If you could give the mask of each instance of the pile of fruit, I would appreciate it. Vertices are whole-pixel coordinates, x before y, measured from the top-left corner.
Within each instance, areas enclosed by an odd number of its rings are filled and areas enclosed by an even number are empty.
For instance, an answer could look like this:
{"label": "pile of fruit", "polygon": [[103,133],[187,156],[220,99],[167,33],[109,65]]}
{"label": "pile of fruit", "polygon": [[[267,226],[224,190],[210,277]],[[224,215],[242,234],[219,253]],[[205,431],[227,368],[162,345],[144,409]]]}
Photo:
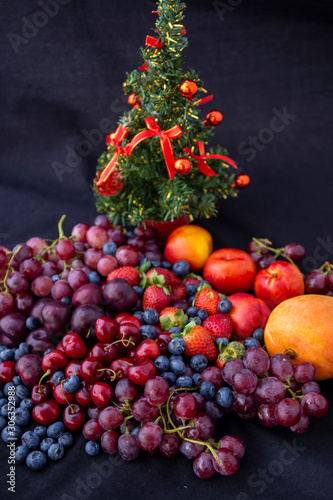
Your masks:
{"label": "pile of fruit", "polygon": [[[244,443],[236,436],[227,435],[218,440],[213,435],[223,414],[233,412],[245,420],[257,419],[266,427],[285,426],[295,433],[303,433],[308,429],[311,416],[320,417],[327,412],[328,406],[316,380],[332,377],[332,363],[316,350],[316,357],[303,348],[299,333],[288,339],[285,332],[276,334],[275,322],[281,324],[280,308],[289,305],[283,319],[295,315],[294,301],[309,299],[306,309],[311,311],[311,301],[315,302],[324,328],[333,326],[333,270],[329,263],[305,279],[296,264],[306,256],[303,247],[294,243],[276,251],[267,240],[252,240],[247,252],[235,249],[222,249],[212,252],[211,234],[196,226],[185,226],[176,230],[169,238],[164,249],[158,246],[153,228],[140,226],[131,231],[112,226],[105,216],[98,215],[93,226],[81,223],[74,226],[68,238],[62,230],[63,217],[59,223],[59,237],[50,243],[37,236],[12,248],[0,247],[0,425],[2,441],[9,444],[16,440],[15,460],[17,464],[24,463],[32,470],[40,470],[50,461],[60,460],[74,441],[73,432],[81,431],[86,439],[85,451],[89,455],[118,453],[125,460],[133,460],[143,452],[150,454],[160,453],[171,458],[181,454],[193,461],[194,473],[201,478],[209,478],[216,474],[229,475],[236,473],[245,451]],[[294,329],[308,320],[303,309]],[[322,338],[321,348],[324,352],[329,346]],[[203,276],[192,273],[203,269]],[[310,337],[314,343],[318,330]]]}

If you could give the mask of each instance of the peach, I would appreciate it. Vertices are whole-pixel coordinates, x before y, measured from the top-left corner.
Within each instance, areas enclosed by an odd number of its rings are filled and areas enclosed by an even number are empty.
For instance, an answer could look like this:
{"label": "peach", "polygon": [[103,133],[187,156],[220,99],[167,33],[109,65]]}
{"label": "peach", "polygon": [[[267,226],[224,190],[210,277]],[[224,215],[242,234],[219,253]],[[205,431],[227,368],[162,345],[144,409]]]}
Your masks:
{"label": "peach", "polygon": [[240,339],[244,339],[252,335],[257,328],[264,328],[271,311],[267,304],[263,301],[246,293],[237,293],[229,296],[228,298],[232,303],[233,307],[229,315],[232,321],[233,327],[233,334]]}
{"label": "peach", "polygon": [[240,292],[249,292],[252,288],[257,271],[256,265],[252,258],[245,252],[241,250],[230,248],[222,248],[214,252],[208,257],[203,270],[203,275],[205,280],[209,281],[216,290],[224,294],[228,295]]}
{"label": "peach", "polygon": [[191,271],[198,271],[202,269],[213,248],[213,243],[211,234],[205,229],[196,225],[183,225],[174,230],[167,239],[164,251],[164,258],[173,264],[179,260],[186,260],[190,265]]}

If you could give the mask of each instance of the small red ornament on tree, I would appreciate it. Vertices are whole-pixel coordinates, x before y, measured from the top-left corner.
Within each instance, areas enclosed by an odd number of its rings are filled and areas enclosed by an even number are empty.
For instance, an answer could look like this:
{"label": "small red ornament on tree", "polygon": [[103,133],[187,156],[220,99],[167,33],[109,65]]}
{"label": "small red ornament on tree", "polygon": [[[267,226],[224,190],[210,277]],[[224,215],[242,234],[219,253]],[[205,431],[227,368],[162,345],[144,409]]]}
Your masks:
{"label": "small red ornament on tree", "polygon": [[223,116],[221,112],[217,110],[211,110],[211,111],[207,113],[205,118],[204,123],[207,126],[215,126],[219,125],[222,121],[223,120]]}
{"label": "small red ornament on tree", "polygon": [[141,105],[141,101],[140,97],[139,100],[134,93],[131,93],[128,97],[128,101],[129,105],[133,107],[134,108],[139,108]]}
{"label": "small red ornament on tree", "polygon": [[233,188],[244,188],[249,185],[250,181],[250,177],[249,176],[245,174],[237,175],[232,185]]}
{"label": "small red ornament on tree", "polygon": [[177,173],[184,175],[188,174],[192,169],[192,164],[190,160],[188,158],[184,157],[181,157],[176,160],[175,161],[174,167]]}
{"label": "small red ornament on tree", "polygon": [[180,92],[182,96],[190,100],[195,96],[198,90],[198,86],[197,85],[194,81],[190,80],[186,80],[181,83],[180,88]]}

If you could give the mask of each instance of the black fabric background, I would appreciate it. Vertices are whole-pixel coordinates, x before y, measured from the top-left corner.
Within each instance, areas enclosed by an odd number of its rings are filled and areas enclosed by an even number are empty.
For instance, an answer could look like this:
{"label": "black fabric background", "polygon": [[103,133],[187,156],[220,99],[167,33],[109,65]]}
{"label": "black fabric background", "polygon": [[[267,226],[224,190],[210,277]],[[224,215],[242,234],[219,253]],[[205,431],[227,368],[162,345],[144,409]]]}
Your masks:
{"label": "black fabric background", "polygon": [[[234,200],[223,201],[218,218],[198,222],[213,233],[214,247],[231,246],[245,249],[252,236],[271,238],[278,247],[294,240],[302,243],[308,250],[307,271],[332,258],[332,98],[332,3],[327,0],[281,0],[277,2],[258,0],[225,0],[217,13],[212,1],[188,1],[185,23],[190,44],[186,52],[186,66],[198,69],[208,91],[215,94],[213,105],[207,104],[204,109],[217,108],[224,113],[223,123],[216,131],[214,142],[228,148],[230,155],[251,177],[251,185]],[[125,73],[142,64],[138,51],[154,24],[154,1],[58,0],[59,12],[53,17],[37,17],[42,8],[37,0],[14,0],[1,5],[1,53],[0,244],[10,247],[32,236],[55,237],[57,220],[66,212],[65,231],[80,221],[92,223],[95,216],[94,200],[90,189],[97,159],[103,150],[106,133],[115,129],[119,115],[127,106],[121,94]],[[332,497],[332,381],[320,384],[331,405],[328,415],[321,419],[313,419],[309,433],[297,437],[287,429],[267,429],[254,422],[243,422],[234,416],[223,419],[219,432],[236,434],[244,440],[247,450],[238,475],[203,481],[194,476],[191,462],[182,457],[170,461],[162,457],[144,457],[132,463],[102,456],[92,459],[84,454],[84,439],[78,435],[76,444],[62,461],[34,475],[21,465],[16,468],[17,497],[61,500],[93,498],[106,499],[176,498],[191,499],[220,497],[226,499],[324,499]],[[272,118],[284,109],[293,116],[281,131],[272,134],[263,130],[271,125]],[[54,162],[65,164],[67,148],[78,149],[80,154],[63,175],[56,177]],[[6,447],[1,445],[1,490],[4,498],[10,498],[5,482],[8,469]],[[265,140],[251,162],[246,142],[257,135]],[[31,20],[42,25],[35,33],[22,30]],[[82,142],[93,128],[95,140],[82,151]],[[99,131],[109,118],[108,130]]]}

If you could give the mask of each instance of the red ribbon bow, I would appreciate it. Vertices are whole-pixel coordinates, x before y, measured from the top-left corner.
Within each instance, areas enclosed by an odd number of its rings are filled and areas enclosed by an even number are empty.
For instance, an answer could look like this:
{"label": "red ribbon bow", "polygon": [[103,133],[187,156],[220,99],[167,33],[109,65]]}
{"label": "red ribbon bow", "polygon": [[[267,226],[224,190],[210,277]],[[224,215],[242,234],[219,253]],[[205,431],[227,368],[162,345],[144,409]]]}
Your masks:
{"label": "red ribbon bow", "polygon": [[196,160],[198,168],[203,174],[209,177],[213,176],[217,176],[220,174],[215,173],[208,165],[204,160],[211,159],[219,159],[231,165],[237,170],[237,166],[234,161],[226,156],[217,154],[207,154],[205,157],[204,144],[200,140],[195,143],[199,150],[199,155],[195,155],[189,148],[184,148],[183,151]]}
{"label": "red ribbon bow", "polygon": [[146,36],[145,45],[147,46],[151,46],[156,48],[159,49],[164,45],[163,41],[152,36],[148,35]]}
{"label": "red ribbon bow", "polygon": [[96,184],[98,187],[105,183],[113,171],[116,167],[118,160],[119,154],[125,154],[125,148],[120,146],[122,142],[127,136],[129,132],[129,129],[125,127],[125,128],[119,125],[117,129],[114,133],[108,135],[106,140],[106,144],[113,144],[115,147],[115,151],[112,157],[103,170]]}
{"label": "red ribbon bow", "polygon": [[174,165],[175,160],[171,143],[170,139],[178,138],[183,133],[181,128],[178,124],[169,129],[164,131],[160,127],[151,116],[144,119],[148,130],[143,131],[138,133],[126,147],[125,146],[126,154],[129,156],[137,145],[142,141],[148,138],[156,136],[160,137],[160,142],[166,166],[170,181],[176,173]]}

